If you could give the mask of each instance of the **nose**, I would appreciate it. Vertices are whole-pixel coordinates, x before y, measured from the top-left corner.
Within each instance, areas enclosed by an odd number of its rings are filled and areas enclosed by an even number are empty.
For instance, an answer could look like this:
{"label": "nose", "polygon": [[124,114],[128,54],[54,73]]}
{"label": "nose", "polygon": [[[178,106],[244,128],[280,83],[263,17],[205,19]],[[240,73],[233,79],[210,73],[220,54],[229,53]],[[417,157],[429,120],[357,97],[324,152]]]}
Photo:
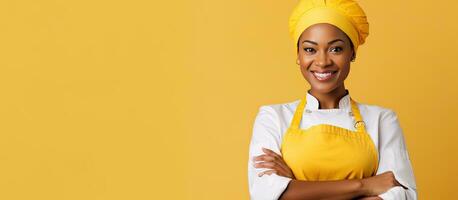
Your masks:
{"label": "nose", "polygon": [[320,51],[321,52],[318,52],[315,58],[314,62],[316,66],[321,67],[325,67],[331,64],[332,64],[332,62],[327,53],[328,52],[324,52]]}

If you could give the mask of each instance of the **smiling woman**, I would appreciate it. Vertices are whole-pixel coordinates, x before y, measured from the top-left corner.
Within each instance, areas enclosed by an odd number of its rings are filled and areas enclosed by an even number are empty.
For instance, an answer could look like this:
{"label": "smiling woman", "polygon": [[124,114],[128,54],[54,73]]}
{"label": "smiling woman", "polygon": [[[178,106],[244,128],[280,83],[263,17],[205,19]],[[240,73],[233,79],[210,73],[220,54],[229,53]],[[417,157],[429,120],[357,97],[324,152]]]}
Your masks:
{"label": "smiling woman", "polygon": [[[312,88],[311,93],[315,96],[321,94],[328,94],[332,92],[337,93],[341,95],[345,93],[344,81],[348,75],[350,70],[350,61],[353,60],[355,54],[350,41],[344,32],[332,25],[324,23],[316,24],[311,26],[304,31],[300,38],[300,45],[298,48],[298,57],[297,62],[300,66],[301,71],[303,76],[310,84]],[[325,108],[330,108],[337,105],[325,105]]]}
{"label": "smiling woman", "polygon": [[250,148],[248,165],[249,191],[252,199],[403,199],[416,200],[417,196],[415,179],[401,128],[396,113],[390,109],[356,102],[350,96],[344,82],[349,74],[351,62],[355,60],[358,46],[364,43],[367,36],[369,26],[364,12],[356,2],[351,0],[301,0],[290,16],[290,33],[297,47],[297,62],[303,76],[311,86],[302,99],[287,103],[261,106],[254,124]]}

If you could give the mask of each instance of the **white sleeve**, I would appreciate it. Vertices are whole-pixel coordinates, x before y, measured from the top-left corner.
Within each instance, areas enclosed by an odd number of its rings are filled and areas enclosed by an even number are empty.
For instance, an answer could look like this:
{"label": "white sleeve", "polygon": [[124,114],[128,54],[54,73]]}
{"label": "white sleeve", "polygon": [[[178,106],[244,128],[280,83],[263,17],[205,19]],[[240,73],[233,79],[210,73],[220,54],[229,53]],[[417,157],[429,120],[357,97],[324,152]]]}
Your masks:
{"label": "white sleeve", "polygon": [[393,187],[384,193],[378,196],[385,200],[417,200],[417,194],[415,178],[409,156],[405,142],[403,133],[396,113],[388,109],[382,116],[380,120],[379,134],[379,150],[380,160],[377,175],[387,171],[392,171],[396,179],[399,183],[408,188],[406,189],[400,186]]}
{"label": "white sleeve", "polygon": [[281,141],[281,137],[278,119],[278,117],[273,108],[266,106],[261,106],[255,120],[253,127],[253,131],[249,149],[248,174],[248,178],[250,198],[253,200],[277,200],[287,187],[291,179],[286,177],[280,176],[274,173],[270,175],[264,175],[260,178],[257,174],[263,171],[270,170],[267,168],[255,168],[254,165],[253,157],[263,154],[262,147],[269,149],[281,155],[280,149]]}

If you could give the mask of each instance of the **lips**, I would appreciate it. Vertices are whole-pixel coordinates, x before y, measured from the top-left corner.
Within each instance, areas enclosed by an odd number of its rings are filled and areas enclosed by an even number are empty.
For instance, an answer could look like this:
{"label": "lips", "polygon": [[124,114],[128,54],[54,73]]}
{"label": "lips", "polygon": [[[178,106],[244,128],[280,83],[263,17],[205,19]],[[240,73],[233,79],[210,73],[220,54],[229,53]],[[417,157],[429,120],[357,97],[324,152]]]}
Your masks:
{"label": "lips", "polygon": [[334,77],[337,71],[324,71],[320,72],[316,71],[311,71],[315,78],[320,81],[325,81],[329,80]]}

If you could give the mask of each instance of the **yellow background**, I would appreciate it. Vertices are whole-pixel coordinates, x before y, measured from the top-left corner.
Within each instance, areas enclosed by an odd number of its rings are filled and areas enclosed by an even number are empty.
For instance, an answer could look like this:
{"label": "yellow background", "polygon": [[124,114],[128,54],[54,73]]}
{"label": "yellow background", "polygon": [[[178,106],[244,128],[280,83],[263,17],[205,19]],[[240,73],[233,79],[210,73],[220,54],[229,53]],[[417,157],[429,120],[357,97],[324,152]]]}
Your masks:
{"label": "yellow background", "polygon": [[[61,1],[2,0],[0,7],[0,199],[200,199],[248,199],[247,171],[248,149],[254,118],[260,105],[294,101],[302,96],[308,87],[295,62],[294,47],[288,35],[287,20],[296,1],[246,0],[219,1],[205,0],[183,1],[97,1],[81,0]],[[346,85],[353,97],[358,101],[394,109],[400,118],[417,181],[420,199],[458,199],[455,182],[457,176],[458,72],[457,68],[458,24],[457,2],[450,0],[441,2],[421,0],[413,1],[386,0],[382,1],[359,1],[368,15],[370,32],[367,43],[361,46]]]}

